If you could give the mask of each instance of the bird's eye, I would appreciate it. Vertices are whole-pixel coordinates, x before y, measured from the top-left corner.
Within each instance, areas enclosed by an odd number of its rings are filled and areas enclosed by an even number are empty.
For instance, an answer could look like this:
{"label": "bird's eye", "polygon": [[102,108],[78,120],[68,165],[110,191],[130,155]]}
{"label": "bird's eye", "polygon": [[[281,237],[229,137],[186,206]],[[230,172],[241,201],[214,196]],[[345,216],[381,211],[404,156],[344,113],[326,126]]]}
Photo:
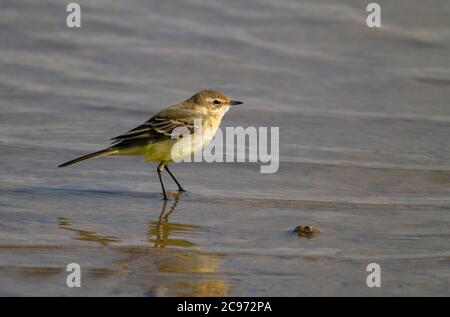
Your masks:
{"label": "bird's eye", "polygon": [[222,103],[220,102],[222,101],[217,100],[214,100],[213,103],[217,105]]}

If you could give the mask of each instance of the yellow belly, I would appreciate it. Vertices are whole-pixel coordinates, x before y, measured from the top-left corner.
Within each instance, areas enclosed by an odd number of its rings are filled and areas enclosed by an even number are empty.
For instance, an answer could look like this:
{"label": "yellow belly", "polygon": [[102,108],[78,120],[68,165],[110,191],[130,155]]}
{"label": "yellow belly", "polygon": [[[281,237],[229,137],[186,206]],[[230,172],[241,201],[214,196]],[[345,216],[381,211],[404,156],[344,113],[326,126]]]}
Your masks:
{"label": "yellow belly", "polygon": [[119,148],[115,155],[144,156],[146,161],[156,161],[158,162],[165,161],[169,162],[172,161],[171,155],[172,149],[177,140],[166,140],[155,143],[150,143],[145,145],[141,144],[134,146],[128,146],[124,148]]}
{"label": "yellow belly", "polygon": [[172,155],[172,149],[175,144],[176,144],[177,140],[167,140],[165,141],[164,141],[149,145],[146,153],[145,154],[145,161],[170,162],[173,162]]}

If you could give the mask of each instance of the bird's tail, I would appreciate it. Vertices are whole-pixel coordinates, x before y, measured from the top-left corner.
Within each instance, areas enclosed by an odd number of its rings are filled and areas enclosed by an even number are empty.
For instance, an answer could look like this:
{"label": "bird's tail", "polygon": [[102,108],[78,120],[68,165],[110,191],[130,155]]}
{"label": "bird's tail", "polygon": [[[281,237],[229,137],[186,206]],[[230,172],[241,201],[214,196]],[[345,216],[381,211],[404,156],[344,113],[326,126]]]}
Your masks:
{"label": "bird's tail", "polygon": [[95,158],[105,156],[110,155],[116,152],[116,150],[114,147],[110,147],[84,156],[71,160],[60,165],[57,167],[64,167],[77,163],[81,161]]}

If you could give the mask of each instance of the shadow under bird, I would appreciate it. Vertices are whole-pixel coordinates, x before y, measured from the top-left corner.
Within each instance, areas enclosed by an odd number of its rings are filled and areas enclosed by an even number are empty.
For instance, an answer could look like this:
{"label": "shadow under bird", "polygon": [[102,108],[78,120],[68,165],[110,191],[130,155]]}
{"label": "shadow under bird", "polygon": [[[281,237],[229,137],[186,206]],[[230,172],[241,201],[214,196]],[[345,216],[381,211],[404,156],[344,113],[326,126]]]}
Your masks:
{"label": "shadow under bird", "polygon": [[[75,159],[64,163],[57,167],[64,167],[84,160],[113,155],[143,155],[146,161],[158,162],[157,171],[165,201],[167,196],[161,174],[165,169],[178,186],[179,191],[185,191],[168,168],[169,164],[184,157],[189,156],[194,152],[202,149],[209,144],[214,137],[224,115],[231,106],[242,104],[242,102],[232,100],[220,91],[203,90],[183,102],[166,108],[156,114],[143,124],[119,136],[112,138],[112,145],[107,148]],[[183,138],[187,133],[192,138]],[[197,126],[200,121],[201,127]],[[174,134],[179,136],[174,138]]]}

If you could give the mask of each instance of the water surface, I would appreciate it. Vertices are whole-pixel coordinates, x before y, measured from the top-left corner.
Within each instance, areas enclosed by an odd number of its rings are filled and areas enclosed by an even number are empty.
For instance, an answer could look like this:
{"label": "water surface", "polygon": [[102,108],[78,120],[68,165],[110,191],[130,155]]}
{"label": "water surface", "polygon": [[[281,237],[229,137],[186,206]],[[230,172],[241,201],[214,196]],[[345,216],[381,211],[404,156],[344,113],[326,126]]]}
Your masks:
{"label": "water surface", "polygon": [[[153,296],[190,295],[256,296],[365,295],[449,295],[450,268],[450,4],[445,1],[382,1],[382,29],[366,28],[365,1],[207,1],[81,0],[82,29],[65,28],[65,4],[60,1],[5,0],[0,5],[0,295],[122,295]],[[178,102],[205,88],[218,89],[246,104],[227,113],[222,126],[280,126],[280,168],[277,174],[259,174],[259,163],[178,164],[171,168],[188,191],[163,204],[154,165],[137,158],[104,158],[57,170],[57,164],[107,145],[108,139],[140,124],[164,106]],[[67,289],[65,266],[74,261],[82,267],[82,288]],[[382,288],[370,290],[366,285],[366,266],[373,261],[382,267]],[[321,233],[311,239],[300,238],[291,232],[298,224],[319,226]],[[167,177],[167,185],[172,191],[177,187]]]}

